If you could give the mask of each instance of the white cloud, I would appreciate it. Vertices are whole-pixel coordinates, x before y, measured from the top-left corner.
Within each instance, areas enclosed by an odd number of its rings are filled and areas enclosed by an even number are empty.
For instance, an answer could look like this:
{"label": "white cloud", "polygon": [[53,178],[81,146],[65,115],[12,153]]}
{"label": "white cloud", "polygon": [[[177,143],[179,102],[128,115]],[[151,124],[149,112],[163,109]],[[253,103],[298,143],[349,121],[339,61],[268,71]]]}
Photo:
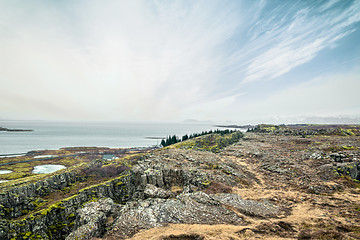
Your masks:
{"label": "white cloud", "polygon": [[360,87],[360,72],[355,73],[319,77],[307,82],[283,90],[273,94],[268,98],[243,104],[241,109],[244,116],[248,116],[247,119],[276,119],[277,116],[282,116],[282,119],[295,119],[301,116],[321,116],[323,117],[347,115],[345,116],[360,115],[359,97],[358,90]]}
{"label": "white cloud", "polygon": [[[89,112],[82,117],[92,116],[92,111],[100,115],[113,111],[111,117],[121,119],[138,119],[144,116],[157,118],[171,118],[169,113],[171,108],[180,108],[192,102],[201,101],[214,86],[219,71],[217,67],[218,60],[211,49],[225,41],[232,33],[239,23],[231,20],[233,16],[232,9],[226,6],[220,10],[215,3],[199,2],[188,4],[178,1],[152,6],[148,1],[109,1],[105,3],[101,1],[79,1],[58,10],[49,3],[43,5],[32,3],[5,4],[8,9],[1,19],[1,25],[10,30],[8,36],[0,36],[2,43],[0,61],[2,66],[0,72],[3,77],[2,87],[14,98],[2,97],[7,106],[21,109],[17,96],[39,103],[44,102],[52,106],[61,105],[71,108],[82,109],[76,116],[69,116],[67,111],[58,110],[64,114],[64,118],[81,118],[82,112]],[[45,108],[40,108],[44,110],[40,115],[59,118]]]}
{"label": "white cloud", "polygon": [[251,91],[260,80],[274,79],[311,60],[324,49],[335,46],[346,36],[354,31],[353,24],[360,19],[358,1],[342,11],[336,9],[337,3],[328,2],[320,15],[313,14],[318,10],[296,3],[293,8],[287,9],[279,5],[267,11],[270,2],[263,1],[252,3],[236,1],[99,1],[84,1],[0,1],[0,117],[30,119],[52,119],[135,120],[177,120],[181,118],[217,118],[222,106],[229,111],[223,113],[223,118],[235,118],[242,114],[234,106],[247,104],[246,95],[238,94],[246,92],[251,96]]}

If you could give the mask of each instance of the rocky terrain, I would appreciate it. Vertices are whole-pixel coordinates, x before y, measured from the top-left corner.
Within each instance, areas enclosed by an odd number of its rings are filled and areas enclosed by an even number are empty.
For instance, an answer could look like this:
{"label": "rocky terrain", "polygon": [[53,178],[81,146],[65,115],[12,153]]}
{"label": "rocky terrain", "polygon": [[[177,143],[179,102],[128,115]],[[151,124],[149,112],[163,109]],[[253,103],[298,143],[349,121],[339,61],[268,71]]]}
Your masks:
{"label": "rocky terrain", "polygon": [[225,135],[208,135],[186,141],[160,149],[139,153],[129,154],[109,163],[95,159],[41,178],[32,180],[28,177],[5,183],[0,194],[0,239],[159,239],[163,240],[178,239],[360,239],[360,126],[298,126],[294,127],[259,125],[246,134],[238,132]]}

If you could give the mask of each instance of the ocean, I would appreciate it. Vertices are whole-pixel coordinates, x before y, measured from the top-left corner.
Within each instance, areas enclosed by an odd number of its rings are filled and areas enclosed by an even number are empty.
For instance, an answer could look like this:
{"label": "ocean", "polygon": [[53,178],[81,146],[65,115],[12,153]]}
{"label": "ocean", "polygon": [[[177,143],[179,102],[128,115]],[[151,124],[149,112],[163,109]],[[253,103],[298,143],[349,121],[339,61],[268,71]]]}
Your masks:
{"label": "ocean", "polygon": [[141,123],[98,122],[59,122],[37,121],[0,121],[0,127],[20,129],[30,129],[35,131],[29,132],[10,132],[0,131],[0,155],[9,154],[25,153],[32,150],[53,150],[65,147],[103,147],[118,148],[141,147],[147,147],[160,144],[161,138],[165,138],[169,135],[176,135],[180,137],[186,134],[197,133],[217,128],[213,124],[207,123],[181,123],[177,124]]}

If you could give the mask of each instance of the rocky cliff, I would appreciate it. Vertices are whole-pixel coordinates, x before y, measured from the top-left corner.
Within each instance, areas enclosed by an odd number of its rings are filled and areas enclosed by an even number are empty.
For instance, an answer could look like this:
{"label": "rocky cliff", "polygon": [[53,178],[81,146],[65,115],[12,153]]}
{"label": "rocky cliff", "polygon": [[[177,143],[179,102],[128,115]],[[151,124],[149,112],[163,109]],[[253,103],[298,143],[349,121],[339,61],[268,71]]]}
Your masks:
{"label": "rocky cliff", "polygon": [[205,136],[142,154],[128,156],[112,162],[94,160],[88,165],[51,175],[39,181],[10,187],[3,190],[0,196],[1,209],[0,232],[0,239],[89,239],[93,237],[108,239],[245,239],[267,238],[330,239],[349,239],[359,237],[360,227],[358,223],[359,216],[360,185],[357,181],[359,176],[359,136],[353,135],[348,136],[312,134],[306,135],[250,132],[245,135]]}

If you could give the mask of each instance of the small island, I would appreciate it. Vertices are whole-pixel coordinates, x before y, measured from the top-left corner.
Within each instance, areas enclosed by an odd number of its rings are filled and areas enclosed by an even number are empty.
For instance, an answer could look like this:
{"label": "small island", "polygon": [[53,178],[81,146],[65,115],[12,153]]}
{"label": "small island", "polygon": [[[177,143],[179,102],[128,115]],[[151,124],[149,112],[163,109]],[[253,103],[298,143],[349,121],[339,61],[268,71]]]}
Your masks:
{"label": "small island", "polygon": [[15,132],[31,131],[35,131],[34,130],[28,129],[12,129],[0,127],[0,131]]}

